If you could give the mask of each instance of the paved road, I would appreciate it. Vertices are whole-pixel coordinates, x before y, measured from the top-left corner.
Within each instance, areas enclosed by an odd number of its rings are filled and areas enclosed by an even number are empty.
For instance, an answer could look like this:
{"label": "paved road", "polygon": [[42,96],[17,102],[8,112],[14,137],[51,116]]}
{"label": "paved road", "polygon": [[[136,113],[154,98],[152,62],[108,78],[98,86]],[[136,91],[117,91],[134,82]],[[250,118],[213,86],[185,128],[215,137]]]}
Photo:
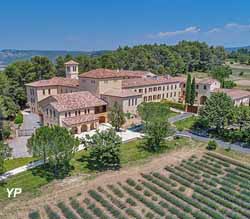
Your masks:
{"label": "paved road", "polygon": [[[22,136],[20,137],[16,137],[13,139],[8,140],[8,143],[12,149],[13,149],[12,154],[14,158],[22,157],[26,157],[30,156],[30,155],[27,150],[26,143],[27,145],[27,140],[31,137],[29,136]],[[23,123],[20,128],[22,130],[29,130],[33,129],[32,133],[36,128],[40,127],[40,122],[39,124],[40,119],[39,116],[33,113],[22,112],[24,120]]]}
{"label": "paved road", "polygon": [[172,117],[167,120],[171,123],[174,123],[178,121],[186,119],[194,115],[194,114],[189,112],[186,112],[182,113],[173,117]]}
{"label": "paved road", "polygon": [[250,148],[245,148],[241,146],[238,144],[236,144],[225,142],[221,140],[208,137],[205,137],[197,135],[188,131],[180,131],[182,132],[177,131],[176,134],[177,135],[181,135],[193,138],[194,139],[199,141],[208,142],[210,140],[214,140],[223,148],[232,148],[230,149],[235,150],[244,153],[250,153]]}

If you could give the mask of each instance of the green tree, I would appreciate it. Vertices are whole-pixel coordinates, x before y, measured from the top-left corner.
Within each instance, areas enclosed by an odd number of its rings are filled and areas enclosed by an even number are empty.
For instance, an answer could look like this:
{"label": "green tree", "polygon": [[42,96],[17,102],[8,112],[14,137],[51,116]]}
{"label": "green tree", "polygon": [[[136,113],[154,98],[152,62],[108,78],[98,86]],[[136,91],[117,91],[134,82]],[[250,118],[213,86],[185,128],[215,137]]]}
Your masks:
{"label": "green tree", "polygon": [[191,87],[190,98],[190,104],[192,107],[195,101],[196,93],[196,89],[195,76],[192,81]]}
{"label": "green tree", "polygon": [[191,98],[191,76],[192,75],[188,74],[186,83],[185,98],[185,102],[186,104],[190,104]]}
{"label": "green tree", "polygon": [[115,102],[108,115],[108,117],[112,126],[114,127],[116,131],[119,131],[121,127],[125,122],[126,121],[125,119],[125,115],[120,106],[117,102]]}
{"label": "green tree", "polygon": [[158,151],[161,147],[165,137],[170,133],[169,124],[167,120],[168,120],[170,110],[169,109],[168,105],[165,103],[159,103],[161,102],[155,103],[150,102],[148,103],[143,103],[139,105],[138,110],[139,114],[143,121],[144,129],[144,139],[145,145],[147,149],[154,152]]}
{"label": "green tree", "polygon": [[69,163],[73,156],[79,145],[79,140],[74,138],[67,129],[62,127],[57,126],[49,127],[45,126],[36,130],[32,137],[28,141],[28,147],[30,152],[36,157],[42,158],[45,164],[48,159],[49,168],[53,169],[54,176],[58,177],[62,176],[68,172],[70,168],[70,163]]}
{"label": "green tree", "polygon": [[206,146],[207,150],[216,150],[216,149],[218,146],[216,142],[217,141],[211,140],[208,142],[207,148]]}
{"label": "green tree", "polygon": [[9,157],[11,157],[12,149],[8,146],[10,145],[6,144],[2,141],[0,141],[0,174],[4,173],[5,170],[4,165],[4,161]]}
{"label": "green tree", "polygon": [[229,78],[229,77],[232,73],[232,69],[228,66],[216,66],[211,72],[212,77],[215,79],[219,80],[223,88],[224,88],[225,79]]}
{"label": "green tree", "polygon": [[110,129],[108,130],[102,131],[100,132],[98,131],[91,137],[87,135],[85,140],[84,141],[87,147],[90,147],[89,160],[88,164],[91,169],[101,170],[112,169],[116,169],[120,168],[120,148],[122,141],[121,137],[119,137],[116,133],[114,129]]}
{"label": "green tree", "polygon": [[213,93],[207,100],[204,106],[201,108],[200,113],[200,119],[207,121],[209,127],[215,128],[218,132],[222,130],[227,125],[232,121],[233,117],[234,104],[233,103],[230,97],[228,96],[224,93]]}

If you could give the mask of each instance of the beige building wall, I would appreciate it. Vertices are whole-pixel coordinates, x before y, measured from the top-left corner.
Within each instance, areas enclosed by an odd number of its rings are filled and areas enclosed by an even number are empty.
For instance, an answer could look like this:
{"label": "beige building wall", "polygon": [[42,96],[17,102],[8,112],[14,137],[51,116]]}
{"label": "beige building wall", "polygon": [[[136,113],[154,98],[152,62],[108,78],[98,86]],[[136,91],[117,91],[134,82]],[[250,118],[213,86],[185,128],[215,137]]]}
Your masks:
{"label": "beige building wall", "polygon": [[106,91],[111,88],[114,89],[122,89],[122,80],[120,79],[100,79],[86,78],[82,77],[81,79],[80,77],[80,84],[79,89],[82,91],[89,91],[95,95],[99,97],[100,95]]}
{"label": "beige building wall", "polygon": [[79,89],[74,87],[60,86],[55,86],[37,87],[28,86],[26,87],[27,97],[27,102],[32,112],[37,113],[39,113],[40,108],[39,110],[38,102],[48,97],[48,96],[55,95],[63,93],[77,92],[78,90]]}
{"label": "beige building wall", "polygon": [[142,103],[142,97],[140,96],[122,97],[118,97],[105,95],[101,95],[102,99],[104,99],[108,104],[108,111],[113,107],[115,102],[117,102],[120,106],[122,109],[124,113],[130,113],[134,115],[138,114],[137,113],[137,109],[138,105]]}
{"label": "beige building wall", "polygon": [[245,106],[249,106],[250,104],[250,97],[244,97],[246,98],[242,98],[233,100],[234,105],[237,106],[244,105]]}
{"label": "beige building wall", "polygon": [[166,99],[170,101],[178,102],[181,94],[181,89],[179,81],[178,83],[171,83],[158,85],[144,86],[140,86],[131,88],[127,88],[134,91],[140,94],[142,94],[142,101],[147,102],[156,102]]}

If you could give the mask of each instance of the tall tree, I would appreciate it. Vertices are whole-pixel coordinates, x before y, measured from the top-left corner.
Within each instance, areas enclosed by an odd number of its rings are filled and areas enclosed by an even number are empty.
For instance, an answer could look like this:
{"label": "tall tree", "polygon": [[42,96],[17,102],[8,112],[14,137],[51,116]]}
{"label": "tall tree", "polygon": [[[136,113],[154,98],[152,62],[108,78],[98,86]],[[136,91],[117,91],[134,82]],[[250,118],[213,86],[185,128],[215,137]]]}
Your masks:
{"label": "tall tree", "polygon": [[57,126],[49,127],[45,126],[36,130],[36,131],[28,141],[28,147],[30,152],[33,153],[33,156],[41,158],[44,160],[44,164],[48,160],[49,167],[53,169],[54,175],[57,177],[62,176],[68,172],[70,165],[69,163],[79,145],[79,140],[74,138],[67,129],[62,127]]}
{"label": "tall tree", "polygon": [[120,106],[117,102],[115,102],[108,115],[111,125],[115,128],[116,131],[119,131],[121,127],[125,122],[125,115]]}
{"label": "tall tree", "polygon": [[196,89],[195,76],[192,80],[191,88],[190,97],[190,104],[192,107],[195,101],[196,93]]}
{"label": "tall tree", "polygon": [[2,141],[0,141],[0,174],[2,174],[5,170],[4,165],[4,161],[9,157],[11,157],[12,149],[9,147],[10,146]]}
{"label": "tall tree", "polygon": [[186,104],[190,104],[191,96],[191,76],[192,75],[188,74],[186,83],[185,98],[185,102]]}
{"label": "tall tree", "polygon": [[201,108],[200,113],[200,119],[208,122],[208,126],[211,127],[215,127],[218,132],[222,130],[227,125],[232,121],[233,117],[234,104],[233,103],[230,97],[228,96],[224,93],[213,93],[207,100],[203,108]]}
{"label": "tall tree", "polygon": [[109,130],[102,131],[100,132],[98,131],[91,137],[87,135],[85,140],[84,141],[87,147],[90,147],[89,162],[89,167],[98,170],[114,169],[118,169],[120,166],[120,148],[122,141],[121,137],[119,137],[113,129],[109,129]]}
{"label": "tall tree", "polygon": [[143,121],[144,129],[144,139],[145,145],[147,149],[154,152],[158,151],[161,147],[165,137],[170,133],[169,125],[168,120],[170,110],[166,103],[152,103],[148,102],[150,103],[143,103],[139,106],[138,110],[139,114]]}

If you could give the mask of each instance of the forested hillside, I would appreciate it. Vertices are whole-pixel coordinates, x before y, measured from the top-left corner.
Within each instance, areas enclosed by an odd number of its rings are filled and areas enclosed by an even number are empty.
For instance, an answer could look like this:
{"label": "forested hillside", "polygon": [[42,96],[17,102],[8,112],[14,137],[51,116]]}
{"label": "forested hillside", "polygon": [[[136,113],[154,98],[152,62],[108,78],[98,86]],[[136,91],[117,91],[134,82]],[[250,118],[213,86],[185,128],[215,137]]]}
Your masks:
{"label": "forested hillside", "polygon": [[48,57],[37,56],[33,57],[29,60],[25,61],[18,61],[11,64],[0,74],[0,106],[7,117],[13,117],[19,109],[25,107],[26,101],[25,83],[27,83],[41,79],[47,79],[56,76],[65,76],[64,62],[73,59],[80,63],[79,68],[80,72],[84,72],[96,68],[125,69],[136,70],[146,70],[160,75],[165,74],[177,75],[177,74],[195,71],[201,71],[208,72],[215,67],[223,64],[226,57],[226,53],[223,47],[211,47],[204,43],[183,41],[174,46],[160,45],[143,45],[131,47],[127,47],[119,48],[115,51],[105,53],[102,55],[94,57],[93,56],[81,55],[73,57],[70,55],[62,56],[58,56],[54,64]]}

